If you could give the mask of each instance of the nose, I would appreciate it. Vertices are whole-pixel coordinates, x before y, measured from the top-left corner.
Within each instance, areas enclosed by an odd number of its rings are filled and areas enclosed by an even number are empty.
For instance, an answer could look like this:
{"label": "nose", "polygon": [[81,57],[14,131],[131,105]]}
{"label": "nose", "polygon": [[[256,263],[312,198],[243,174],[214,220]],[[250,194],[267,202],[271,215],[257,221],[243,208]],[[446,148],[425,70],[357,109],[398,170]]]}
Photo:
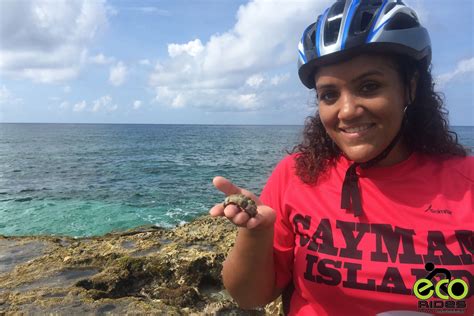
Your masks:
{"label": "nose", "polygon": [[361,115],[364,110],[358,102],[358,98],[348,91],[341,93],[339,100],[340,105],[338,113],[338,119],[344,121],[349,121]]}

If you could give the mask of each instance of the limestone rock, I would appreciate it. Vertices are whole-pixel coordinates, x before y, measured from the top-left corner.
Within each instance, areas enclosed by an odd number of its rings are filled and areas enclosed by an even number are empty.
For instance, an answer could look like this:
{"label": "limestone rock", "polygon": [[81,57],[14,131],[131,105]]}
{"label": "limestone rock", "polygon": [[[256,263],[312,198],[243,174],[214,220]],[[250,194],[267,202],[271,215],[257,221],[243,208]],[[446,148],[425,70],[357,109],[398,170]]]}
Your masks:
{"label": "limestone rock", "polygon": [[171,229],[165,229],[153,226],[146,226],[123,232],[113,232],[104,236],[75,239],[67,237],[0,237],[0,313],[104,313],[109,312],[114,314],[131,313],[187,314],[192,315],[208,314],[231,315],[276,315],[282,312],[279,302],[272,303],[265,309],[246,311],[239,309],[222,286],[221,271],[223,262],[235,239],[237,229],[226,220],[204,216],[188,224]]}

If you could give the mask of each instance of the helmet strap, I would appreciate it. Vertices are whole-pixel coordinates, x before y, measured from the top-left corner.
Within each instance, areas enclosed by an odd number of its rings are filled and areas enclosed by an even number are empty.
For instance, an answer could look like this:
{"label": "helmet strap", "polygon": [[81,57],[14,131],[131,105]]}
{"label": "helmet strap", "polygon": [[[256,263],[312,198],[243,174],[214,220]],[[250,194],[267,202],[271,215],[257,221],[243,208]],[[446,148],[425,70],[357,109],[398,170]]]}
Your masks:
{"label": "helmet strap", "polygon": [[360,216],[363,210],[362,207],[360,192],[358,180],[358,176],[355,169],[359,166],[364,169],[372,167],[382,160],[385,159],[401,138],[407,121],[407,109],[410,105],[404,107],[404,114],[399,131],[389,145],[376,157],[364,163],[357,163],[355,162],[347,169],[342,188],[341,201],[341,209],[353,210],[356,217]]}

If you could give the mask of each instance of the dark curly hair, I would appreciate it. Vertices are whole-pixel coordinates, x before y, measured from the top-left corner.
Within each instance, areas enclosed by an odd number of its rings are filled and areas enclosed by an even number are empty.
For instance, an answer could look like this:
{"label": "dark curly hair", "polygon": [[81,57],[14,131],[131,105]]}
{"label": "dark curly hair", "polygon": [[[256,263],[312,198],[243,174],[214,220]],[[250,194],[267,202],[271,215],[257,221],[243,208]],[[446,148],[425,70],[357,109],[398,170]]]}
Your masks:
{"label": "dark curly hair", "polygon": [[[431,73],[430,67],[402,55],[388,55],[397,67],[401,79],[405,87],[410,87],[410,81],[417,73],[418,77],[416,93],[413,101],[406,111],[406,119],[402,139],[411,151],[435,155],[467,156],[467,151],[458,141],[457,134],[449,130],[448,119],[448,112],[444,107],[443,94],[434,91],[435,86]],[[342,153],[341,151],[328,135],[320,119],[318,112],[314,115],[306,118],[302,142],[294,147],[289,153],[297,153],[296,160],[296,173],[301,180],[308,184],[315,184],[320,176],[324,174],[329,167],[334,165]]]}

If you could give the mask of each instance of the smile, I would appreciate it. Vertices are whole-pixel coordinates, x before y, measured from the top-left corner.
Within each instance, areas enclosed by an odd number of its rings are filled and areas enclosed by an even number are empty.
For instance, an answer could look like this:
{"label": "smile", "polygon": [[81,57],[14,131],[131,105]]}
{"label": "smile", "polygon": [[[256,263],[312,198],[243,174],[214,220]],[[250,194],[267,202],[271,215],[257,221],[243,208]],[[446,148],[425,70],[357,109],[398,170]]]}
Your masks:
{"label": "smile", "polygon": [[367,130],[374,126],[376,124],[368,123],[370,124],[366,124],[357,126],[350,127],[340,128],[340,130],[346,133],[359,133]]}

